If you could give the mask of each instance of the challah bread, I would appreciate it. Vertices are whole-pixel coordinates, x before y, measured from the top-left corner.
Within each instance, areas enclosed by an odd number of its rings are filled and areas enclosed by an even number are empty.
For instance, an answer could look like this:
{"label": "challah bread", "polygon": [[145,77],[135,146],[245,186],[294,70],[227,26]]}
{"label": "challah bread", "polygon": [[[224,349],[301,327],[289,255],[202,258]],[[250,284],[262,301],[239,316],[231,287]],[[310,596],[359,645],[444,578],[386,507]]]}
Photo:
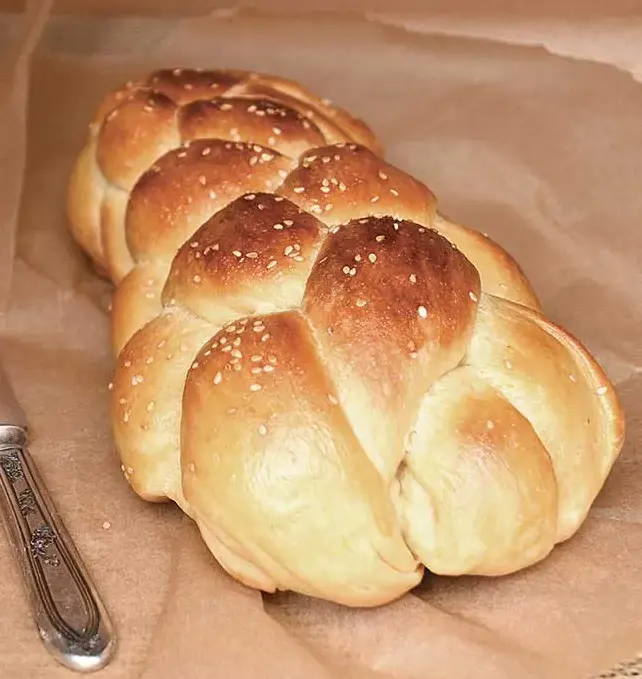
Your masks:
{"label": "challah bread", "polygon": [[[431,191],[359,141],[327,142],[292,155],[246,149],[254,144],[203,138],[162,154],[133,186],[123,221],[131,262],[116,291],[112,319],[117,360],[111,402],[114,435],[126,479],[140,496],[151,501],[173,500],[196,522],[211,552],[228,572],[246,584],[266,591],[288,589],[353,606],[374,606],[396,598],[417,584],[425,567],[436,573],[498,575],[514,572],[537,562],[578,530],[621,449],[625,428],[617,397],[604,372],[577,339],[546,319],[527,279],[512,258],[488,238],[441,217]],[[202,187],[226,198],[219,203],[204,201]]]}

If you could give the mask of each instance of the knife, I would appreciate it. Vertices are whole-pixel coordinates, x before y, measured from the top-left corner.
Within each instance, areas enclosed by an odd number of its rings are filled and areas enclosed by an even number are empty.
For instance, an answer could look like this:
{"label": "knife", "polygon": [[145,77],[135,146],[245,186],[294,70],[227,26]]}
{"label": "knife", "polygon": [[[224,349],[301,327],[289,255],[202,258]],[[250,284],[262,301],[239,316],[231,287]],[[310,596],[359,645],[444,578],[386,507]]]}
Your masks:
{"label": "knife", "polygon": [[112,658],[117,645],[112,624],[83,563],[44,485],[28,449],[28,429],[25,415],[16,398],[4,369],[0,367],[0,505],[10,541],[22,573],[35,623],[42,641],[47,649],[61,665],[79,672],[91,672],[103,668]]}

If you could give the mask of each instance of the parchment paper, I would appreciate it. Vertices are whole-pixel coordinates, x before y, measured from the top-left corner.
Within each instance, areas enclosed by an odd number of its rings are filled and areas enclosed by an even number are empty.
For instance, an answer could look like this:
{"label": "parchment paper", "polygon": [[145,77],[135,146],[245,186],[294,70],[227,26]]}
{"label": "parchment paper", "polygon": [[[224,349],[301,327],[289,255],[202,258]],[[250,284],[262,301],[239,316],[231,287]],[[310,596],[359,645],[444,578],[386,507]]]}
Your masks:
{"label": "parchment paper", "polygon": [[[170,6],[174,17],[136,15],[134,3],[117,2],[131,10],[127,16],[75,16],[68,7],[42,25],[34,2],[20,30],[3,30],[0,125],[0,213],[3,241],[0,282],[8,308],[0,318],[0,354],[32,423],[34,457],[116,621],[120,643],[117,659],[101,674],[107,679],[303,678],[310,679],[530,679],[586,679],[642,651],[642,511],[640,445],[642,430],[642,257],[640,180],[642,88],[631,75],[611,66],[552,55],[542,48],[468,37],[423,35],[369,21],[359,14],[290,15],[222,12],[180,20],[180,2]],[[616,383],[627,415],[627,445],[583,529],[538,567],[497,580],[428,578],[412,593],[392,605],[373,610],[351,610],[289,594],[262,597],[232,581],[211,559],[190,522],[172,505],[149,505],[138,499],[123,481],[112,445],[107,406],[111,365],[107,310],[110,288],[93,274],[65,231],[64,195],[68,173],[96,103],[109,88],[149,68],[171,65],[253,68],[295,78],[367,119],[386,145],[388,158],[432,186],[446,214],[490,234],[515,255],[534,283],[550,316],[583,339]],[[0,677],[10,679],[67,678],[73,675],[53,663],[36,637],[16,567],[4,538],[0,538]]]}

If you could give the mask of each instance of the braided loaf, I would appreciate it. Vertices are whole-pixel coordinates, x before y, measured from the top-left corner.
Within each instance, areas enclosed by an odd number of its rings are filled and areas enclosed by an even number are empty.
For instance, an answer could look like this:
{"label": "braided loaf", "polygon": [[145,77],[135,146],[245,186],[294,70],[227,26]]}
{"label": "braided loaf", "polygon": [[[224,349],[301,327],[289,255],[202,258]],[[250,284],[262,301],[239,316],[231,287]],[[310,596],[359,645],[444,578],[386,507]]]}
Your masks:
{"label": "braided loaf", "polygon": [[[158,73],[104,101],[73,175],[69,195],[71,229],[83,248],[117,283],[112,314],[114,349],[118,356],[112,391],[113,432],[126,479],[140,496],[150,501],[173,500],[195,521],[212,553],[226,570],[247,585],[266,591],[288,589],[350,605],[378,605],[399,596],[419,582],[424,566],[436,573],[500,575],[533,565],[578,530],[621,449],[625,427],[615,392],[601,368],[577,340],[545,318],[528,280],[511,257],[490,239],[442,217],[430,189],[383,159],[375,137],[365,125],[287,82],[262,76],[184,70]],[[163,101],[161,123],[151,102]]]}

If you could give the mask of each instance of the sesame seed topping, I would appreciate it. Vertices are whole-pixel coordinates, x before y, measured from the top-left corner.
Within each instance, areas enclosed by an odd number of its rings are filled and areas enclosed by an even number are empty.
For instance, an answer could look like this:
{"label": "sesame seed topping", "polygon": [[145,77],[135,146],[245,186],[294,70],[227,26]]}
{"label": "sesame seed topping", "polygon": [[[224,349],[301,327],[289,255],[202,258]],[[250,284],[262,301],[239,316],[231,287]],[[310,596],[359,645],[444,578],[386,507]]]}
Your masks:
{"label": "sesame seed topping", "polygon": [[427,318],[428,314],[426,307],[422,305],[420,305],[417,309],[417,311],[418,315],[422,318]]}
{"label": "sesame seed topping", "polygon": [[124,365],[124,367],[128,368],[132,365],[131,360],[126,360],[123,365]]}
{"label": "sesame seed topping", "polygon": [[599,395],[603,395],[606,394],[607,390],[607,387],[605,386],[601,386],[596,389],[596,393]]}
{"label": "sesame seed topping", "polygon": [[355,255],[354,259],[356,262],[360,262],[362,258],[360,254],[356,254],[358,255]]}
{"label": "sesame seed topping", "polygon": [[469,294],[470,299],[474,302],[478,302],[478,298],[476,294],[472,291],[470,291]]}
{"label": "sesame seed topping", "polygon": [[356,302],[356,306],[361,308],[366,306],[367,302],[365,300],[359,299]]}
{"label": "sesame seed topping", "polygon": [[114,384],[113,382],[109,382],[108,386],[108,390],[110,391],[113,390]]}
{"label": "sesame seed topping", "polygon": [[377,242],[381,242],[385,240],[385,235],[377,235],[375,239],[376,241]]}
{"label": "sesame seed topping", "polygon": [[376,262],[377,258],[376,254],[372,253],[371,252],[368,256],[369,261],[372,263]]}
{"label": "sesame seed topping", "polygon": [[252,383],[249,388],[251,390],[249,391],[255,392],[259,391],[262,388],[260,384],[256,383]]}
{"label": "sesame seed topping", "polygon": [[213,379],[213,383],[216,384],[220,384],[220,383],[222,380],[222,374],[220,371],[216,373]]}
{"label": "sesame seed topping", "polygon": [[201,154],[202,156],[206,156],[210,154],[211,152],[211,147],[206,147],[202,149]]}
{"label": "sesame seed topping", "polygon": [[277,223],[273,225],[273,229],[276,230],[283,230],[284,227],[283,224],[279,223]]}
{"label": "sesame seed topping", "polygon": [[205,186],[207,182],[207,180],[205,176],[204,175],[200,175],[198,179],[199,183],[203,186]]}
{"label": "sesame seed topping", "polygon": [[376,195],[377,196],[373,196],[370,201],[371,203],[375,203],[379,201],[380,200],[380,196]]}
{"label": "sesame seed topping", "polygon": [[488,420],[486,424],[487,428],[488,429],[490,430],[494,429],[494,422],[490,420]]}
{"label": "sesame seed topping", "polygon": [[569,374],[569,380],[572,382],[577,382],[575,375],[571,374]]}
{"label": "sesame seed topping", "polygon": [[388,178],[387,173],[386,175],[383,171],[379,171],[378,174],[379,178],[383,180],[387,180]]}
{"label": "sesame seed topping", "polygon": [[299,187],[294,187],[293,191],[296,193],[301,193],[305,191],[305,187],[297,186]]}
{"label": "sesame seed topping", "polygon": [[417,276],[413,273],[414,274],[410,274],[409,279],[413,284],[417,282]]}
{"label": "sesame seed topping", "polygon": [[199,275],[194,275],[193,278],[194,283],[198,283],[197,284],[201,282],[201,276]]}
{"label": "sesame seed topping", "polygon": [[235,257],[240,258],[242,255],[241,251],[235,250],[231,252]]}
{"label": "sesame seed topping", "polygon": [[272,260],[267,264],[266,268],[269,269],[271,269],[278,265],[276,260]]}
{"label": "sesame seed topping", "polygon": [[139,374],[132,376],[131,385],[135,386],[143,382],[143,376]]}
{"label": "sesame seed topping", "polygon": [[261,424],[258,429],[259,434],[263,436],[267,434],[267,426],[266,428],[265,424]]}
{"label": "sesame seed topping", "polygon": [[338,399],[334,396],[332,394],[328,394],[328,399],[331,404],[336,405],[338,404]]}

